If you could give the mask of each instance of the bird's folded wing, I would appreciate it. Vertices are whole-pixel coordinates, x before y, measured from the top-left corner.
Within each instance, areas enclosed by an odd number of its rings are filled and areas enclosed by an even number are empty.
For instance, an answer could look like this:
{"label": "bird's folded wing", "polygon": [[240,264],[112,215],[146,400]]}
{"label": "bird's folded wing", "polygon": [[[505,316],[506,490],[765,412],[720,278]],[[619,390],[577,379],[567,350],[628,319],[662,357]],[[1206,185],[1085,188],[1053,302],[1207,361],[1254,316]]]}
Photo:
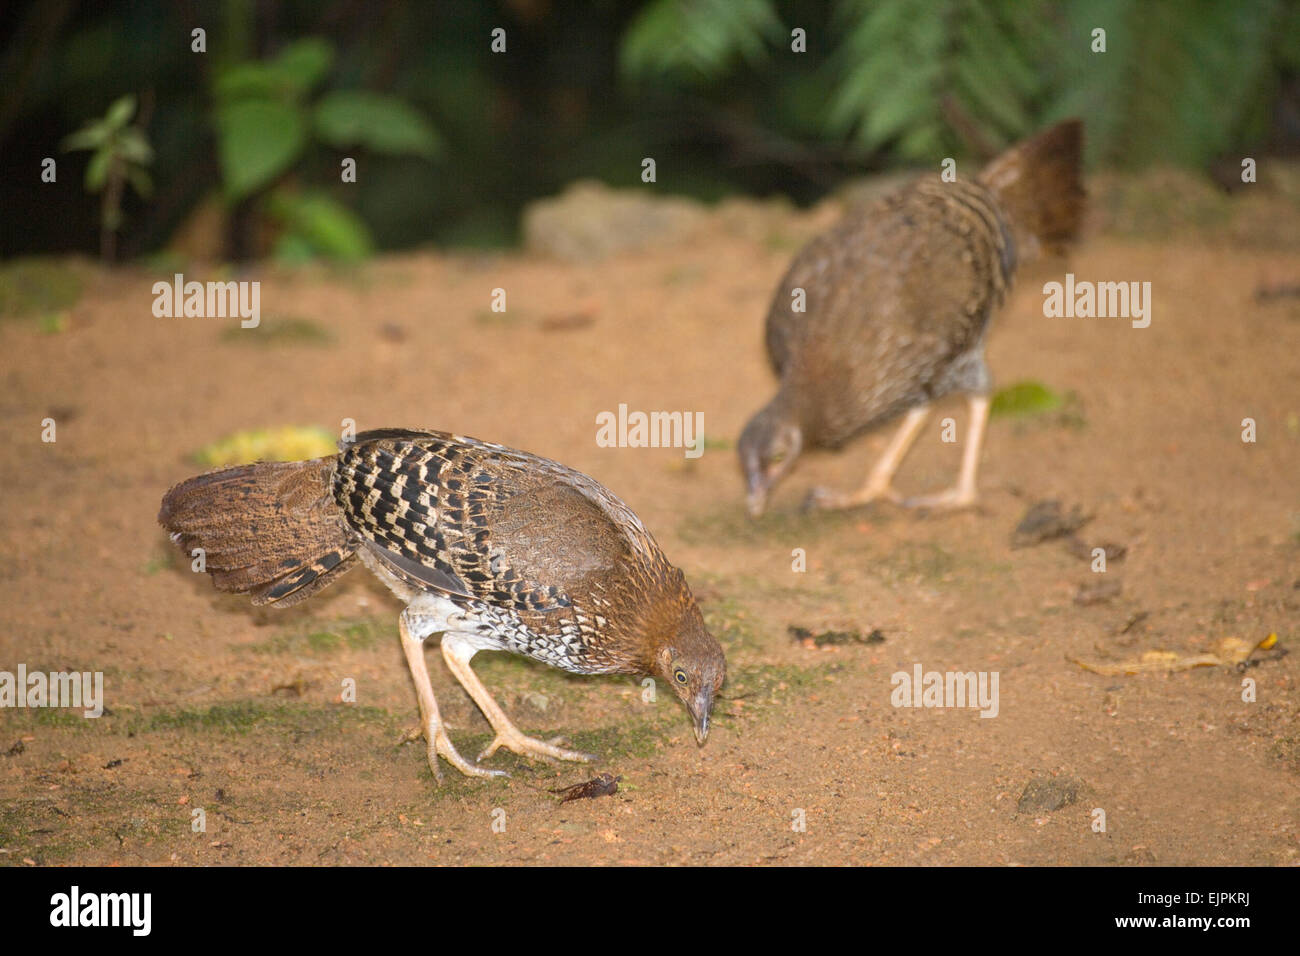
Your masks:
{"label": "bird's folded wing", "polygon": [[[924,180],[848,217],[808,245],[795,258],[781,282],[767,319],[766,336],[769,358],[782,376],[792,364],[820,370],[854,360],[873,367],[885,362],[917,371],[922,379],[931,369],[963,354],[979,341],[991,311],[1005,292],[1010,267],[1009,236],[989,197],[978,187]],[[792,307],[791,290],[803,289],[806,295],[805,311],[796,313]]]}
{"label": "bird's folded wing", "polygon": [[362,543],[398,575],[413,585],[517,611],[549,611],[569,606],[572,590],[589,591],[595,574],[621,560],[628,552],[628,541],[602,508],[569,482],[564,467],[495,445],[440,432],[364,433],[340,455],[335,481],[335,497]]}

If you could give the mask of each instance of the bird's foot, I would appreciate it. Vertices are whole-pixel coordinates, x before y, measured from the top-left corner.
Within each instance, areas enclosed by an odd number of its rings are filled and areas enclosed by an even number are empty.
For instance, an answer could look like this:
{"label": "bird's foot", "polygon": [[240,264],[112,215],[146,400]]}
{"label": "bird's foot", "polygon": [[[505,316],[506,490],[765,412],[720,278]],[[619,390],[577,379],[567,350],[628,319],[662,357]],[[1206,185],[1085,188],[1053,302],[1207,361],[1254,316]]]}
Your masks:
{"label": "bird's foot", "polygon": [[897,504],[902,502],[902,497],[888,484],[876,486],[869,486],[853,493],[840,492],[820,486],[812,488],[804,500],[803,511],[824,510],[842,510],[862,506],[878,500],[886,500]]}
{"label": "bird's foot", "polygon": [[589,762],[596,759],[595,755],[565,749],[556,745],[562,738],[554,738],[550,741],[544,741],[526,736],[516,728],[510,726],[503,730],[498,730],[495,739],[477,758],[479,762],[489,757],[502,747],[521,756],[542,759],[552,759],[582,762]]}
{"label": "bird's foot", "polygon": [[439,727],[429,742],[427,751],[429,764],[437,780],[441,782],[444,776],[439,763],[439,756],[467,776],[490,777],[510,777],[506,771],[484,769],[470,762],[460,755],[443,728]]}
{"label": "bird's foot", "polygon": [[935,494],[907,498],[902,501],[903,506],[909,508],[936,510],[958,510],[973,507],[977,504],[977,495],[974,489],[965,489],[958,486]]}

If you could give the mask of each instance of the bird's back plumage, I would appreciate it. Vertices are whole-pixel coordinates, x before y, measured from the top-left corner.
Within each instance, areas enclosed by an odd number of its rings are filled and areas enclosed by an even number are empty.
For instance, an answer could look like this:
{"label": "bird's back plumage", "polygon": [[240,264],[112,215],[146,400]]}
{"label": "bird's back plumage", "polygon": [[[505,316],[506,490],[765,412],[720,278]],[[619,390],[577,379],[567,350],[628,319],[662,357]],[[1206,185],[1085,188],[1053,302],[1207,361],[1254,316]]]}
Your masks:
{"label": "bird's back plumage", "polygon": [[404,600],[430,590],[473,612],[491,612],[485,629],[498,628],[503,647],[578,672],[634,671],[645,667],[636,631],[665,602],[680,613],[693,602],[679,572],[671,566],[638,518],[623,502],[594,480],[556,462],[490,443],[439,432],[364,433],[340,454],[332,495],[373,567]]}
{"label": "bird's back plumage", "polygon": [[[858,434],[901,416],[898,432],[860,490],[849,495],[815,488],[806,503],[819,508],[853,507],[883,498],[923,507],[966,507],[975,501],[975,480],[992,382],[984,358],[984,340],[993,315],[1006,296],[1018,262],[1045,246],[1055,248],[1077,232],[1084,204],[1080,175],[1082,125],[1068,120],[1006,151],[973,178],[925,177],[849,214],[799,252],[778,286],[765,326],[767,352],[781,383],[774,397],[749,420],[737,444],[751,516],[761,514],[772,490],[806,448],[838,448]],[[902,500],[891,481],[934,401],[952,393],[965,393],[971,408],[970,434],[957,487],[941,494]]]}
{"label": "bird's back plumage", "polygon": [[639,521],[624,504],[591,479],[558,463],[489,443],[439,432],[363,433],[339,455],[332,494],[356,536],[414,586],[430,588],[520,611],[546,611],[570,605],[569,592],[589,588],[586,578],[630,562],[634,551],[651,555],[657,551]]}
{"label": "bird's back plumage", "polygon": [[[806,435],[813,444],[835,447],[879,421],[949,389],[948,369],[980,344],[992,312],[1005,295],[1015,264],[1015,249],[1010,229],[990,192],[975,182],[943,183],[936,178],[918,182],[846,217],[839,225],[811,242],[795,259],[781,283],[767,321],[767,346],[774,368],[794,402]],[[794,312],[792,289],[804,289],[806,311]]]}
{"label": "bird's back plumage", "polygon": [[259,463],[222,470],[185,481],[165,495],[159,520],[184,548],[204,547],[214,581],[220,589],[251,593],[255,603],[294,604],[341,576],[358,556],[405,602],[442,598],[469,618],[483,641],[576,672],[645,671],[651,654],[648,634],[671,630],[695,604],[683,579],[629,507],[598,482],[559,463],[493,443],[437,431],[388,429],[358,434],[336,457],[289,463]]}
{"label": "bird's back plumage", "polygon": [[[988,386],[981,353],[988,322],[1007,294],[1018,260],[1041,245],[1054,246],[1075,235],[1082,212],[1083,193],[1079,177],[1082,126],[1068,120],[1008,150],[973,178],[945,182],[938,175],[921,178],[867,206],[850,211],[841,222],[800,251],[780,283],[765,324],[768,355],[781,382],[781,401],[800,424],[806,444],[835,447],[901,412],[957,390],[979,391]],[[803,311],[795,311],[796,289],[804,290]]]}

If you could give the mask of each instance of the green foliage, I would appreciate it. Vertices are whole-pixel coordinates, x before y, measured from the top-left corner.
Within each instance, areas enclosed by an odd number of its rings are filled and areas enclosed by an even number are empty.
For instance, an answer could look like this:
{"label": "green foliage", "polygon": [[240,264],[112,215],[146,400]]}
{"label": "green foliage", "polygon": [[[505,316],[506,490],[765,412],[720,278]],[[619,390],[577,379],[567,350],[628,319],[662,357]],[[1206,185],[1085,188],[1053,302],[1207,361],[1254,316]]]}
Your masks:
{"label": "green foliage", "polygon": [[1009,416],[1014,417],[1030,416],[1054,411],[1062,407],[1064,402],[1061,396],[1040,382],[1032,381],[1022,381],[998,390],[993,397],[990,408],[990,416],[995,417]]}
{"label": "green foliage", "polygon": [[334,60],[333,46],[322,38],[308,38],[289,45],[274,59],[261,63],[239,63],[221,70],[214,84],[220,161],[228,199],[236,201],[261,191],[300,161],[313,134],[326,144],[341,147],[360,146],[386,155],[412,155],[431,159],[438,151],[437,135],[424,117],[398,98],[366,91],[335,91],[324,94],[314,106],[307,100],[314,89],[326,78]]}
{"label": "green foliage", "polygon": [[752,66],[765,62],[768,43],[780,38],[784,29],[769,0],[655,0],[641,10],[623,37],[620,54],[620,68],[626,79],[651,80],[663,76],[690,83],[716,78],[740,60]]}
{"label": "green foliage", "polygon": [[[1055,0],[837,0],[827,33],[839,39],[826,69],[805,78],[800,101],[809,102],[807,85],[819,85],[824,106],[812,132],[825,139],[845,139],[862,152],[886,152],[901,160],[930,162],[940,156],[971,153],[987,156],[1048,123],[1074,114],[1087,117],[1090,158],[1136,165],[1158,160],[1203,165],[1235,141],[1264,135],[1280,69],[1300,69],[1300,5],[1282,0],[1096,0],[1087,4]],[[631,23],[623,37],[620,64],[624,77],[639,80],[667,79],[696,85],[725,78],[742,63],[752,69],[767,66],[778,87],[796,81],[784,65],[779,79],[766,53],[784,30],[770,0],[652,0]],[[1092,30],[1106,28],[1106,52],[1093,52]]]}
{"label": "green foliage", "polygon": [[351,210],[322,193],[310,192],[300,194],[282,190],[273,193],[268,207],[272,216],[284,225],[285,230],[277,242],[275,255],[283,261],[299,262],[321,257],[344,261],[354,261],[366,258],[373,252],[373,243],[364,222]]}
{"label": "green foliage", "polygon": [[[328,40],[312,37],[288,45],[276,58],[263,62],[242,62],[221,69],[214,83],[219,158],[228,201],[235,202],[260,195],[303,160],[313,140],[335,147],[358,146],[380,154],[435,158],[440,146],[436,132],[423,116],[398,98],[366,91],[344,90],[326,92],[313,104],[311,94],[327,77],[334,61],[334,48]],[[319,191],[299,193],[281,188],[270,195],[264,209],[285,228],[275,248],[279,259],[298,262],[320,256],[343,260],[362,259],[371,253],[374,245],[364,221],[340,203]]]}
{"label": "green foliage", "polygon": [[1006,418],[1020,422],[1031,420],[1042,424],[1079,429],[1086,427],[1087,423],[1079,396],[1075,391],[1068,391],[1063,395],[1037,381],[1027,380],[1000,389],[994,394],[990,408],[990,417],[995,418]]}
{"label": "green foliage", "polygon": [[1300,71],[1300,4],[1291,3],[1283,5],[1278,17],[1278,28],[1275,32],[1277,42],[1276,55],[1279,64],[1291,71]]}
{"label": "green foliage", "polygon": [[316,134],[323,141],[335,147],[361,146],[382,154],[419,156],[428,159],[434,158],[440,150],[440,143],[434,130],[420,114],[397,98],[366,91],[335,91],[324,96],[316,106],[313,119]]}
{"label": "green foliage", "polygon": [[831,132],[849,136],[866,151],[892,144],[903,159],[920,160],[954,152],[962,143],[962,133],[977,129],[999,147],[1029,132],[1036,123],[1033,106],[1043,91],[1038,59],[1052,44],[1045,27],[1043,0],[1022,0],[981,3],[970,0],[948,0],[920,5],[903,0],[845,0],[837,11],[846,37],[835,56],[839,81],[831,99],[826,121]]}
{"label": "green foliage", "polygon": [[272,74],[291,94],[299,97],[304,96],[326,77],[334,62],[334,47],[329,41],[318,37],[309,37],[288,45],[270,65]]}
{"label": "green foliage", "polygon": [[131,123],[138,107],[134,95],[126,95],[113,102],[102,119],[93,120],[63,140],[62,147],[65,151],[91,151],[85,174],[85,187],[88,192],[103,194],[101,205],[101,248],[106,258],[111,258],[114,247],[112,237],[121,227],[123,219],[121,206],[125,184],[129,183],[139,195],[146,198],[152,194],[152,182],[147,169],[154,159],[153,150],[141,128]]}
{"label": "green foliage", "polygon": [[19,258],[0,265],[0,318],[57,313],[67,310],[78,301],[82,293],[83,283],[81,272],[68,263],[46,258]]}
{"label": "green foliage", "polygon": [[300,159],[308,141],[309,119],[304,101],[313,88],[324,79],[333,61],[333,48],[327,41],[310,37],[287,46],[277,57],[265,62],[238,63],[219,71],[214,82],[219,157],[228,200],[235,201],[248,197],[273,182]]}
{"label": "green foliage", "polygon": [[214,90],[218,102],[230,103],[247,99],[277,99],[288,102],[299,102],[326,77],[333,64],[334,50],[329,41],[319,38],[307,38],[286,46],[278,56],[265,62],[242,62],[227,67],[219,73],[215,81]]}
{"label": "green foliage", "polygon": [[[132,253],[156,251],[180,224],[207,229],[207,249],[218,224],[185,217],[218,184],[227,202],[228,259],[264,250],[271,197],[278,187],[325,192],[361,215],[380,246],[398,247],[427,242],[502,246],[518,240],[518,215],[526,204],[583,176],[625,186],[639,183],[633,157],[672,156],[662,184],[694,196],[788,194],[798,205],[815,201],[853,172],[957,156],[965,173],[1012,140],[1070,114],[1086,120],[1089,164],[1207,166],[1206,161],[1287,149],[1291,83],[1300,70],[1300,2],[1289,0],[653,0],[531,5],[529,15],[501,21],[502,4],[275,4],[220,0],[207,27],[211,50],[201,57],[164,38],[188,35],[187,8],[161,0],[139,0],[128,5],[70,5],[62,30],[18,30],[6,54],[13,73],[7,156],[15,170],[31,167],[49,153],[39,137],[17,133],[106,97],[103,91],[151,90],[139,104],[149,122],[127,119],[118,152],[139,158],[156,148],[154,162],[129,163],[119,179],[127,194],[100,217],[111,226],[132,215]],[[16,174],[0,185],[0,205],[25,227],[10,231],[4,254],[68,247],[74,219],[43,215],[40,194]],[[124,102],[67,143],[87,151],[86,183],[108,202],[115,176],[103,142],[130,112]],[[491,56],[484,38],[498,23],[513,23],[509,56]],[[362,181],[355,190],[339,183],[339,159],[356,156]],[[137,204],[150,176],[170,183],[163,201]],[[278,250],[287,259],[320,253],[297,234]],[[792,27],[806,30],[807,52],[791,50]],[[1092,29],[1106,29],[1107,51],[1092,52]],[[1277,166],[1269,164],[1260,182],[1278,183]]]}
{"label": "green foliage", "polygon": [[[1201,165],[1241,137],[1262,131],[1270,98],[1263,89],[1280,66],[1300,56],[1300,44],[1283,21],[1300,28],[1294,6],[1278,0],[1243,0],[1229,4],[1206,0],[1099,0],[1086,4],[1049,0],[952,0],[920,5],[901,0],[844,0],[840,7],[846,39],[838,52],[841,80],[830,105],[828,127],[870,150],[892,148],[901,158],[927,161],[963,146],[987,154],[1049,122],[1072,115],[1086,116],[1090,158],[1135,165],[1159,160]],[[1094,52],[1092,30],[1106,29],[1106,52]]]}
{"label": "green foliage", "polygon": [[[1202,166],[1242,137],[1259,136],[1266,127],[1269,98],[1264,89],[1296,41],[1276,33],[1285,12],[1282,0],[1242,0],[1229,4],[1205,0],[1100,0],[1100,11],[1065,6],[1066,35],[1075,41],[1061,46],[1050,116],[1087,115],[1091,157],[1123,165],[1143,165],[1160,159]],[[1107,25],[1107,53],[1091,53],[1089,32],[1098,25]]]}
{"label": "green foliage", "polygon": [[286,103],[267,99],[247,99],[220,107],[217,112],[218,148],[228,198],[232,200],[242,199],[265,187],[297,162],[306,143],[306,125],[302,113]]}
{"label": "green foliage", "polygon": [[43,334],[59,334],[67,330],[71,316],[67,310],[52,312],[39,317],[38,327]]}
{"label": "green foliage", "polygon": [[91,192],[101,192],[107,181],[109,172],[114,163],[120,162],[142,178],[132,180],[141,195],[147,196],[152,190],[144,167],[152,162],[153,152],[142,130],[129,124],[136,111],[136,97],[128,94],[115,101],[102,119],[92,121],[63,140],[62,147],[65,151],[90,150],[92,156],[87,168],[85,183],[86,189]]}

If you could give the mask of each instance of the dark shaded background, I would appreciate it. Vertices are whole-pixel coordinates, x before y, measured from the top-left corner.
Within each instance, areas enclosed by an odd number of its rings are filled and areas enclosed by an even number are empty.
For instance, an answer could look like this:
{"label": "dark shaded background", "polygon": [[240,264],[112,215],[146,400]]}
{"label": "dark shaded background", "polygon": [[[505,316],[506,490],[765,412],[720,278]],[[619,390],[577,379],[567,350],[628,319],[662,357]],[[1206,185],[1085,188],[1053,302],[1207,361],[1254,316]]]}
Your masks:
{"label": "dark shaded background", "polygon": [[[1242,155],[1294,154],[1300,141],[1300,15],[1294,2],[1251,0],[1236,2],[1053,2],[720,0],[435,2],[227,0],[216,2],[42,0],[3,7],[0,100],[0,200],[5,218],[0,255],[98,250],[99,202],[81,187],[87,154],[60,152],[59,141],[127,92],[138,95],[156,154],[150,200],[128,192],[118,255],[125,259],[161,249],[208,197],[221,197],[211,92],[215,75],[236,63],[267,60],[303,36],[329,39],[337,54],[321,88],[373,90],[398,95],[429,120],[443,144],[436,159],[358,154],[362,175],[357,187],[338,183],[340,151],[316,144],[279,180],[324,190],[360,214],[380,249],[426,244],[499,246],[515,242],[522,205],[584,176],[619,185],[639,184],[641,157],[657,157],[659,190],[710,198],[736,193],[788,195],[801,204],[818,199],[850,175],[905,164],[932,165],[945,154],[982,158],[1021,135],[1067,114],[1087,117],[1091,165],[1179,164],[1233,182]],[[255,254],[264,196],[229,205],[221,245],[232,258]],[[39,183],[40,160],[49,155],[60,161],[58,186]],[[1109,31],[1106,54],[1090,51],[1090,30],[1100,25]],[[208,53],[190,52],[190,29],[207,29]],[[505,55],[488,49],[494,27],[508,31]],[[807,53],[792,54],[790,30],[807,31]]]}

